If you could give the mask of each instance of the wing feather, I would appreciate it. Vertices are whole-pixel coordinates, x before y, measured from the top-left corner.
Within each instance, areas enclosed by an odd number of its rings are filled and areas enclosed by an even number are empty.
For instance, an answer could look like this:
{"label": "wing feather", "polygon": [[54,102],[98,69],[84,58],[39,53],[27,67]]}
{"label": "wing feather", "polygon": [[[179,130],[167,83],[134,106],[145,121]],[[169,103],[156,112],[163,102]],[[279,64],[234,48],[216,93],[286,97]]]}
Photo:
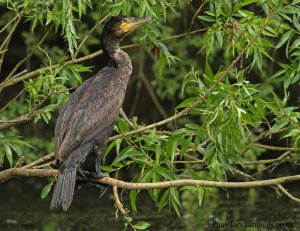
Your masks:
{"label": "wing feather", "polygon": [[69,100],[62,111],[58,119],[56,126],[56,159],[65,160],[70,154],[74,150],[84,143],[90,142],[102,133],[109,126],[114,122],[118,114],[124,98],[126,87],[114,76],[101,75],[101,73],[96,76],[84,82],[76,92]]}

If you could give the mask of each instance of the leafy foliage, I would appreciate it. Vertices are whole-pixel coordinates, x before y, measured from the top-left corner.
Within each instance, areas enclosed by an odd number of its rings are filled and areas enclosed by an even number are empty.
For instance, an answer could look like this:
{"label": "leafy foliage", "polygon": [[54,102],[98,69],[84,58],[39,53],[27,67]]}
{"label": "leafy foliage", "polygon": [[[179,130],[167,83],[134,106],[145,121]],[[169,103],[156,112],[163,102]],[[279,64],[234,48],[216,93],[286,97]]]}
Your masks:
{"label": "leafy foliage", "polygon": [[[125,14],[142,17],[151,15],[154,21],[131,36],[124,39],[129,43],[147,43],[133,51],[128,50],[133,61],[135,71],[133,75],[128,95],[135,95],[127,111],[142,116],[130,118],[130,123],[124,118],[118,118],[115,128],[115,133],[124,134],[144,128],[144,121],[156,121],[183,110],[189,110],[185,115],[172,121],[162,128],[147,129],[119,138],[114,138],[109,144],[104,155],[104,163],[103,170],[116,177],[122,176],[124,170],[133,173],[131,177],[133,182],[156,182],[186,178],[221,181],[227,180],[227,176],[236,172],[238,166],[246,171],[250,169],[258,174],[269,168],[263,164],[249,166],[249,162],[262,159],[267,152],[272,151],[256,143],[262,140],[276,148],[280,146],[289,151],[293,164],[298,165],[300,142],[299,82],[300,78],[300,26],[299,21],[300,9],[300,1],[273,0],[261,1],[246,0],[238,1],[205,1],[203,5],[197,1],[153,0],[136,1],[122,0],[95,1],[85,0],[58,0],[54,1],[32,0],[16,1],[0,0],[0,7],[5,9],[5,14],[1,15],[0,26],[5,29],[1,33],[8,37],[13,30],[14,18],[18,13],[23,21],[30,22],[30,28],[22,27],[22,34],[26,48],[25,57],[29,53],[26,66],[37,70],[37,75],[24,79],[24,88],[22,94],[14,100],[6,100],[8,105],[0,110],[1,119],[0,124],[23,115],[32,116],[36,124],[41,119],[50,125],[56,110],[62,106],[74,89],[82,83],[82,76],[99,68],[89,67],[84,61],[96,57],[100,52],[94,50],[100,45],[101,20],[109,15]],[[200,207],[212,190],[204,187],[185,187],[181,189],[173,187],[165,190],[157,189],[146,190],[155,203],[159,212],[165,207],[172,208],[180,217],[182,205],[182,191],[198,198]],[[28,148],[30,142],[23,141],[20,136],[27,133],[21,128],[8,128],[0,139],[0,164],[6,158],[10,166],[14,166],[14,158],[22,155],[23,146]],[[135,230],[143,230],[149,227],[148,223],[140,222],[132,224],[132,217],[124,217],[125,229],[129,227]],[[132,211],[137,214],[140,190],[130,190],[129,195]],[[220,84],[215,84],[235,58],[245,50],[249,43],[250,46]],[[13,55],[10,47],[4,43],[0,50],[0,65],[5,64],[6,58]],[[14,84],[16,77],[8,78],[10,69],[2,73],[4,82]],[[46,197],[53,182],[43,188],[41,198]],[[43,147],[38,141],[42,139],[38,137],[32,143],[38,150]],[[138,98],[151,99],[145,110],[141,112],[145,103]],[[44,42],[38,32],[46,34],[48,30],[50,35]],[[53,148],[52,139],[42,142]],[[191,108],[200,98],[204,99],[201,104]],[[38,66],[31,61],[34,57],[39,62]],[[65,42],[67,48],[60,44],[61,37]],[[141,103],[139,110],[135,109],[137,102]],[[21,90],[16,87],[14,96]],[[22,77],[26,77],[26,73],[18,73]],[[87,56],[77,58],[76,54]],[[10,20],[12,24],[5,27]],[[99,65],[98,59],[94,65]]]}

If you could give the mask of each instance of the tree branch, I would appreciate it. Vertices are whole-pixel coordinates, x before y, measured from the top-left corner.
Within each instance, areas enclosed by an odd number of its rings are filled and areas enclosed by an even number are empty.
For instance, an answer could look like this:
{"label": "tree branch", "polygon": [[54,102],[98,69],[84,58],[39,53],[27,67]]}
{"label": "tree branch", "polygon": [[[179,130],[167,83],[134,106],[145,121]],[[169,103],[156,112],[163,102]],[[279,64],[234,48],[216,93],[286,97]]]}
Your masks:
{"label": "tree branch", "polygon": [[[300,203],[300,199],[297,198],[292,195],[280,184],[277,185],[271,187],[275,189],[275,190],[277,189],[287,196],[289,198],[294,201],[298,203]],[[255,178],[250,175],[247,174],[239,170],[235,169],[234,171],[243,176],[247,178],[250,178],[252,180],[256,180]]]}
{"label": "tree branch", "polygon": [[[0,47],[0,51],[2,51],[6,49],[7,49],[8,46],[15,31],[21,20],[22,16],[22,14],[18,14],[17,17],[15,24],[12,29],[9,33],[8,35]],[[2,55],[1,53],[1,59],[4,60],[4,57],[6,52],[5,51]],[[0,62],[0,72],[1,74],[2,66],[3,62]],[[2,88],[0,84],[0,93],[2,89]]]}
{"label": "tree branch", "polygon": [[128,217],[129,211],[126,211],[123,207],[123,205],[120,200],[118,195],[117,186],[113,186],[113,194],[115,202],[117,209],[117,211],[120,211],[122,215],[126,217],[127,215]]}
{"label": "tree branch", "polygon": [[[46,67],[40,68],[20,76],[15,78],[4,81],[0,84],[0,90],[14,85],[18,83],[36,76],[37,75],[41,72],[48,70],[51,68],[55,69],[60,65],[58,64],[54,64],[56,65],[52,65],[52,67]],[[101,49],[91,54],[84,56],[83,57],[71,60],[65,62],[64,66],[67,66],[72,64],[79,63],[92,59],[104,53]],[[167,38],[159,40],[160,41],[165,41],[173,39],[177,39],[188,35],[198,33],[207,30],[207,27],[202,29],[195,30],[191,32],[184,33]],[[122,46],[121,49],[127,49],[140,46],[149,44],[149,42],[145,42],[143,43],[137,44],[133,44]]]}
{"label": "tree branch", "polygon": [[281,147],[266,145],[258,143],[253,143],[254,146],[264,149],[278,151],[296,151],[296,149],[295,148],[285,147]]}
{"label": "tree branch", "polygon": [[23,11],[19,13],[12,19],[0,30],[0,34],[4,32],[8,26],[12,23],[18,18],[21,16],[22,16],[23,12]]}
{"label": "tree branch", "polygon": [[74,58],[76,58],[77,57],[79,52],[81,48],[89,37],[92,35],[99,25],[105,21],[111,14],[110,12],[109,14],[108,14],[104,17],[100,17],[100,18],[96,23],[92,29],[87,33],[80,43],[75,53]]}
{"label": "tree branch", "polygon": [[146,77],[144,73],[140,73],[140,78],[144,84],[154,104],[163,118],[168,118],[168,116],[165,110],[158,100],[154,91],[150,83]]}
{"label": "tree branch", "polygon": [[[104,178],[95,179],[94,182],[99,183],[115,186],[119,188],[128,189],[142,190],[149,189],[161,189],[173,187],[194,186],[214,187],[223,188],[244,188],[259,187],[275,185],[296,181],[300,181],[300,173],[299,175],[295,175],[283,177],[272,179],[251,181],[249,182],[223,182],[203,180],[186,179],[182,179],[169,181],[148,183],[137,183],[127,182],[108,177]],[[11,168],[0,172],[0,182],[12,177],[17,176],[30,177],[53,178],[58,174],[58,170],[52,169],[33,169],[15,168]],[[78,178],[78,180],[82,180],[82,178]]]}
{"label": "tree branch", "polygon": [[248,161],[242,164],[244,165],[248,165],[265,164],[272,164],[286,161],[286,159],[292,154],[290,153],[292,152],[288,151],[284,153],[277,158],[273,159],[269,159],[253,161]]}
{"label": "tree branch", "polygon": [[44,41],[45,41],[53,27],[54,26],[51,26],[44,35],[35,47],[21,60],[17,63],[13,69],[6,78],[7,79],[9,79],[13,77],[15,73],[19,68],[19,67],[32,57],[32,56],[37,49],[37,48],[41,46]]}
{"label": "tree branch", "polygon": [[197,15],[199,14],[203,7],[205,3],[205,1],[203,1],[193,16],[193,17],[190,24],[189,29],[190,30],[191,30]]}
{"label": "tree branch", "polygon": [[135,129],[135,128],[134,124],[130,121],[123,109],[121,107],[120,111],[120,115],[126,123],[131,129]]}
{"label": "tree branch", "polygon": [[8,106],[15,102],[25,91],[25,89],[22,89],[17,95],[4,106],[0,109],[0,113],[5,110]]}
{"label": "tree branch", "polygon": [[300,199],[294,196],[287,191],[282,185],[278,184],[277,186],[281,192],[287,196],[289,198],[294,201],[298,203],[300,203]]}
{"label": "tree branch", "polygon": [[43,163],[47,161],[52,160],[54,157],[54,153],[55,152],[51,153],[45,156],[41,157],[41,158],[34,161],[29,164],[26,165],[21,168],[25,169],[29,169],[33,167]]}

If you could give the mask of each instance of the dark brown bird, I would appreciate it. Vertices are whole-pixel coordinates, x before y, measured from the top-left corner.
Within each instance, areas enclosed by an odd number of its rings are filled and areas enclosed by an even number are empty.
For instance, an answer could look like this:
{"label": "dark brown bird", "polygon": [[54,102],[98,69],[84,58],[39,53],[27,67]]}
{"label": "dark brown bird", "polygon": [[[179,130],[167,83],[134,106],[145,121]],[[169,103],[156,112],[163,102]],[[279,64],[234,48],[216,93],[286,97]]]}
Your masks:
{"label": "dark brown bird", "polygon": [[101,172],[100,165],[101,157],[106,148],[108,140],[123,102],[128,81],[132,72],[132,67],[131,60],[128,54],[120,49],[119,44],[120,39],[129,32],[137,28],[150,21],[150,16],[139,20],[133,17],[117,16],[111,17],[104,27],[101,37],[102,48],[105,54],[110,60],[108,65],[102,69],[93,77],[85,81],[74,93],[64,106],[58,118],[55,129],[55,157],[56,163],[59,167],[59,174],[53,194],[50,208],[53,210],[61,207],[66,212],[72,201],[76,180],[76,173],[78,172],[85,177],[86,172],[82,170],[80,166],[85,160],[88,154],[95,154],[95,178],[99,178],[109,176]]}

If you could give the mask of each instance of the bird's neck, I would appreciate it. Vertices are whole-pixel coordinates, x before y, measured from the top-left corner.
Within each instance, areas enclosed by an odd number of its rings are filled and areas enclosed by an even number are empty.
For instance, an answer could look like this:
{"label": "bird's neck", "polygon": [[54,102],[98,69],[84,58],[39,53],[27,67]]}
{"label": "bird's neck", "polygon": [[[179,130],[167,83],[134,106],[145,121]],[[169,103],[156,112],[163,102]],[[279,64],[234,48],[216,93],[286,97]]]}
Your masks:
{"label": "bird's neck", "polygon": [[120,70],[125,74],[130,76],[132,71],[132,67],[131,60],[128,54],[124,51],[120,49],[119,45],[119,41],[115,40],[112,38],[108,36],[104,36],[102,39],[102,46],[104,54],[110,59],[110,62],[115,68]]}

